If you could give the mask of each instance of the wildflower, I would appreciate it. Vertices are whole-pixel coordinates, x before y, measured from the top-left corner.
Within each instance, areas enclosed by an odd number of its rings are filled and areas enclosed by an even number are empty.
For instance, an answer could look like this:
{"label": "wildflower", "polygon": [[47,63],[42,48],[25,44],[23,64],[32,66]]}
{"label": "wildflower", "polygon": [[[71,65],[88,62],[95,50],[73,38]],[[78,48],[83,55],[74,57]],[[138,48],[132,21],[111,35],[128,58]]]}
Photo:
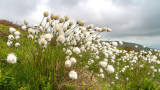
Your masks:
{"label": "wildflower", "polygon": [[37,43],[37,40],[34,40],[35,43]]}
{"label": "wildflower", "polygon": [[63,43],[65,42],[65,36],[64,35],[60,35],[57,37],[57,41]]}
{"label": "wildflower", "polygon": [[117,42],[112,42],[111,45],[113,46],[117,46],[118,45]]}
{"label": "wildflower", "polygon": [[18,31],[16,31],[14,32],[15,36],[19,36],[20,34],[20,32]]}
{"label": "wildflower", "polygon": [[99,77],[104,78],[104,74],[102,72],[99,76]]}
{"label": "wildflower", "polygon": [[51,40],[53,36],[52,34],[48,33],[49,34],[45,34],[44,37],[47,41],[51,41]]}
{"label": "wildflower", "polygon": [[114,84],[114,82],[112,82],[110,83]]}
{"label": "wildflower", "polygon": [[20,44],[18,43],[16,43],[15,46],[16,47],[20,46]]}
{"label": "wildflower", "polygon": [[100,73],[103,73],[103,69],[101,68],[99,69]]}
{"label": "wildflower", "polygon": [[47,42],[44,38],[40,38],[39,40],[39,44],[43,46],[47,45]]}
{"label": "wildflower", "polygon": [[71,63],[74,64],[77,62],[75,58],[71,57],[73,58],[70,58]]}
{"label": "wildflower", "polygon": [[65,25],[63,28],[64,33],[67,29],[67,27]]}
{"label": "wildflower", "polygon": [[48,22],[50,22],[50,18],[48,16],[46,20]]}
{"label": "wildflower", "polygon": [[44,17],[48,17],[49,13],[46,11],[43,13]]}
{"label": "wildflower", "polygon": [[153,72],[157,72],[157,69],[153,69]]}
{"label": "wildflower", "polygon": [[60,19],[59,18],[59,15],[55,15],[54,18],[56,20]]}
{"label": "wildflower", "polygon": [[150,66],[150,69],[154,69],[154,66]]}
{"label": "wildflower", "polygon": [[111,32],[112,30],[109,28],[107,28],[107,32]]}
{"label": "wildflower", "polygon": [[80,49],[78,47],[74,47],[73,50],[73,52],[77,54],[81,53]]}
{"label": "wildflower", "polygon": [[[102,32],[102,28],[98,28],[98,32]],[[107,28],[107,30],[108,30],[108,29]]]}
{"label": "wildflower", "polygon": [[69,24],[69,26],[72,26],[74,22],[72,21],[70,21]]}
{"label": "wildflower", "polygon": [[32,28],[29,28],[28,31],[29,34],[32,34],[33,30]]}
{"label": "wildflower", "polygon": [[123,45],[123,42],[121,41],[118,42],[119,45]]}
{"label": "wildflower", "polygon": [[135,48],[138,48],[138,45],[135,45]]}
{"label": "wildflower", "polygon": [[107,31],[107,29],[108,28],[104,27],[103,26],[102,31]]}
{"label": "wildflower", "polygon": [[79,26],[84,26],[86,23],[87,22],[83,20],[79,20],[78,22]]}
{"label": "wildflower", "polygon": [[64,15],[65,21],[67,21],[69,20],[69,16],[67,14],[65,17]]}
{"label": "wildflower", "polygon": [[92,29],[93,28],[93,24],[91,24],[87,26],[88,29]]}
{"label": "wildflower", "polygon": [[72,53],[71,50],[66,50],[66,54],[69,55],[73,54]]}
{"label": "wildflower", "polygon": [[60,18],[59,23],[64,23],[65,22],[65,18]]}
{"label": "wildflower", "polygon": [[33,39],[34,38],[32,34],[28,35],[29,40],[30,39]]}
{"label": "wildflower", "polygon": [[129,79],[127,76],[126,80],[128,81]]}
{"label": "wildflower", "polygon": [[9,40],[13,40],[14,38],[14,36],[13,35],[9,35],[8,38]]}
{"label": "wildflower", "polygon": [[103,60],[106,62],[108,62],[108,59],[106,58]]}
{"label": "wildflower", "polygon": [[16,28],[11,27],[10,26],[9,31],[12,35],[16,30],[14,29]]}
{"label": "wildflower", "polygon": [[28,22],[25,18],[24,23],[26,25],[28,25]]}
{"label": "wildflower", "polygon": [[160,61],[157,61],[157,64],[160,64]]}
{"label": "wildflower", "polygon": [[96,35],[96,39],[100,39],[101,37],[99,34],[97,37]]}
{"label": "wildflower", "polygon": [[120,77],[116,76],[115,79],[118,80],[119,78]]}
{"label": "wildflower", "polygon": [[99,57],[100,56],[96,55],[95,59],[99,59]]}
{"label": "wildflower", "polygon": [[112,65],[108,65],[106,69],[108,72],[109,73],[113,73],[115,69],[114,69]]}
{"label": "wildflower", "polygon": [[10,47],[12,43],[12,41],[8,41],[7,43],[7,47],[8,45]]}
{"label": "wildflower", "polygon": [[107,66],[107,62],[103,61],[100,61],[99,64],[101,67],[106,67]]}
{"label": "wildflower", "polygon": [[21,36],[16,36],[15,38],[17,41],[20,37]]}
{"label": "wildflower", "polygon": [[77,73],[73,70],[69,72],[69,76],[72,80],[77,79]]}
{"label": "wildflower", "polygon": [[7,58],[7,62],[10,63],[14,64],[15,62],[16,64],[17,58],[13,53],[10,54],[8,54]]}
{"label": "wildflower", "polygon": [[59,32],[62,28],[61,24],[56,24],[55,27],[56,31]]}
{"label": "wildflower", "polygon": [[52,20],[55,18],[54,14],[52,13],[50,17]]}
{"label": "wildflower", "polygon": [[91,45],[92,43],[93,42],[90,41],[86,42],[85,46],[87,46],[87,47]]}
{"label": "wildflower", "polygon": [[70,67],[72,64],[73,63],[69,60],[67,60],[66,59],[65,64],[66,67]]}

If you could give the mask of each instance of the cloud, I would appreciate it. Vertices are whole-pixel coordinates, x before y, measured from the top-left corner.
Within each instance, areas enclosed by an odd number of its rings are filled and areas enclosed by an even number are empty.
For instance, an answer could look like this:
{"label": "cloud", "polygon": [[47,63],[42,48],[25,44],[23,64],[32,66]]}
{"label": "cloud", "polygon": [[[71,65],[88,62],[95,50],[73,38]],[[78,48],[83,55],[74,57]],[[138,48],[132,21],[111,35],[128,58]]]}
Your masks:
{"label": "cloud", "polygon": [[3,0],[2,2],[1,0],[0,7],[0,18],[5,19],[18,21],[18,20],[28,16],[29,14],[35,10],[37,5],[39,4],[39,0]]}

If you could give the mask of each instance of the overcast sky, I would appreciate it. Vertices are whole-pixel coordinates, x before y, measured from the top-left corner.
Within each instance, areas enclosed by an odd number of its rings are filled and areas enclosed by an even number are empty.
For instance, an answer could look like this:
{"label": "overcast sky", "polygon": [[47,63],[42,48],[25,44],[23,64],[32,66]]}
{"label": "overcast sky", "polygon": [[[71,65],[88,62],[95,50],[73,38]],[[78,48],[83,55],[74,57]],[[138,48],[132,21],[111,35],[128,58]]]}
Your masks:
{"label": "overcast sky", "polygon": [[107,0],[0,0],[0,19],[5,19],[16,22],[21,23],[25,19],[29,19],[27,20],[31,23],[30,24],[36,23],[35,24],[40,22],[43,16],[43,12],[45,11],[49,11],[51,13],[58,14],[62,17],[65,15],[69,15],[71,20],[75,20],[79,19],[86,20],[88,24],[94,24],[94,26],[101,27],[108,27],[112,29],[112,33],[104,33],[100,35],[102,35],[102,39],[106,39],[131,42],[141,44],[147,46],[147,45],[151,45],[151,47],[160,49],[160,0]]}

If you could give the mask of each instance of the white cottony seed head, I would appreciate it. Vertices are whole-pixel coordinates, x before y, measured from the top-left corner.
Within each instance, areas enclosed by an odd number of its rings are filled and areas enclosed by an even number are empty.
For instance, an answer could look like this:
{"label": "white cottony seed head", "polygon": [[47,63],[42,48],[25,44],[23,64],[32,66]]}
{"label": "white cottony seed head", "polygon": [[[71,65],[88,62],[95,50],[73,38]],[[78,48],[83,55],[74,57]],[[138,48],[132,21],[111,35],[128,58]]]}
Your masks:
{"label": "white cottony seed head", "polygon": [[26,31],[27,27],[26,26],[22,26],[22,30]]}
{"label": "white cottony seed head", "polygon": [[14,32],[15,36],[19,36],[20,34],[20,32],[18,31],[16,31]]}
{"label": "white cottony seed head", "polygon": [[9,40],[13,40],[14,38],[14,36],[13,35],[9,35],[8,38]]}
{"label": "white cottony seed head", "polygon": [[100,61],[99,64],[101,67],[106,67],[107,66],[107,62],[103,61]]}
{"label": "white cottony seed head", "polygon": [[10,63],[14,64],[15,62],[16,64],[17,58],[13,53],[10,54],[8,54],[7,58],[7,62]]}
{"label": "white cottony seed head", "polygon": [[14,29],[16,28],[11,27],[10,26],[9,31],[12,35],[16,30]]}
{"label": "white cottony seed head", "polygon": [[115,69],[114,69],[112,65],[108,65],[106,69],[108,72],[109,73],[113,73]]}
{"label": "white cottony seed head", "polygon": [[73,50],[73,52],[77,54],[81,53],[80,49],[78,47],[74,47]]}
{"label": "white cottony seed head", "polygon": [[73,63],[69,60],[67,60],[66,59],[65,64],[66,67],[70,67],[72,64]]}
{"label": "white cottony seed head", "polygon": [[77,62],[75,58],[71,57],[73,58],[70,58],[71,63],[74,64]]}
{"label": "white cottony seed head", "polygon": [[69,72],[69,77],[73,80],[77,79],[77,73],[73,70]]}
{"label": "white cottony seed head", "polygon": [[60,35],[57,37],[57,41],[63,43],[65,42],[65,36],[64,35]]}
{"label": "white cottony seed head", "polygon": [[20,45],[21,44],[17,43],[16,42],[15,47],[19,47]]}
{"label": "white cottony seed head", "polygon": [[44,38],[40,38],[39,40],[39,44],[43,46],[47,45],[47,42]]}

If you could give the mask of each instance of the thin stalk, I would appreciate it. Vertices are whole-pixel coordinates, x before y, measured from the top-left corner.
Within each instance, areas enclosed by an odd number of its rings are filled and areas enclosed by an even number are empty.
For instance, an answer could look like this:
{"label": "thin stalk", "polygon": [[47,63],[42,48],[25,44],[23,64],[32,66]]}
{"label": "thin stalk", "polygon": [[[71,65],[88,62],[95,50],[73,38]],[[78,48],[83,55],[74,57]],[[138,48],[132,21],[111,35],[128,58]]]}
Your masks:
{"label": "thin stalk", "polygon": [[65,21],[62,26],[63,27],[65,23]]}
{"label": "thin stalk", "polygon": [[74,27],[67,32],[65,33],[67,34],[73,30],[74,29],[78,27],[78,24],[76,24],[75,27]]}
{"label": "thin stalk", "polygon": [[45,17],[44,16],[41,22],[42,23]]}

